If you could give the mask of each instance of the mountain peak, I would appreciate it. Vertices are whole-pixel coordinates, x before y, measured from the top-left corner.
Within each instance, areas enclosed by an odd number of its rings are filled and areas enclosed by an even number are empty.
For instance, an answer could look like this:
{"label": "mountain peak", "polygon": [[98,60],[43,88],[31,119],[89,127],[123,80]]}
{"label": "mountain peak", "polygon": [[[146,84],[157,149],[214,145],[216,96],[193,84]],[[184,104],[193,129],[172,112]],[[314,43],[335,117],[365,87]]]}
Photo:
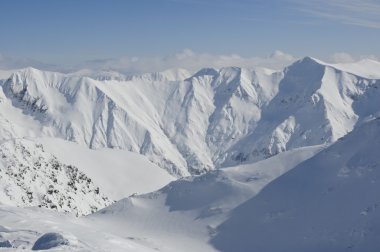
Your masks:
{"label": "mountain peak", "polygon": [[307,56],[295,62],[294,64],[298,63],[307,64],[313,64],[324,65],[328,64],[320,60],[310,56]]}
{"label": "mountain peak", "polygon": [[295,62],[291,65],[285,68],[285,72],[288,73],[292,73],[291,75],[303,76],[304,78],[308,78],[308,74],[316,75],[320,76],[323,71],[323,70],[326,65],[326,63],[312,57],[307,56]]}
{"label": "mountain peak", "polygon": [[215,76],[219,74],[219,71],[217,69],[213,68],[203,68],[197,72],[192,76],[189,78],[203,76],[207,75],[211,76]]}
{"label": "mountain peak", "polygon": [[17,72],[27,74],[34,74],[43,72],[48,73],[51,71],[43,71],[39,69],[32,67],[26,67],[28,68],[24,68],[17,71]]}

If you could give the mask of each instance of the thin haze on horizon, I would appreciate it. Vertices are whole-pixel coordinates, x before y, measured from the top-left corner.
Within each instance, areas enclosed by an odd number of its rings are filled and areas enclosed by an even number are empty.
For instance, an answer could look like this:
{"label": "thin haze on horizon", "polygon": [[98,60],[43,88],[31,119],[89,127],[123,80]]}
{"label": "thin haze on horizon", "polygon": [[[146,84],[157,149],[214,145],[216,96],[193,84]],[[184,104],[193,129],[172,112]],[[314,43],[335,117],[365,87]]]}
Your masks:
{"label": "thin haze on horizon", "polygon": [[[177,60],[181,60],[181,55],[199,58],[193,64],[210,60],[223,60],[226,56],[232,63],[242,56],[247,64],[253,58],[259,61],[278,49],[286,53],[280,54],[282,62],[292,61],[293,55],[302,56],[308,55],[321,58],[337,55],[338,60],[348,61],[354,58],[366,57],[379,58],[380,50],[378,43],[380,39],[380,0],[312,0],[308,1],[294,0],[151,0],[79,0],[52,1],[42,0],[3,0],[0,4],[2,12],[2,21],[0,27],[3,36],[0,45],[0,63],[14,59],[14,66],[43,62],[52,65],[71,65],[86,62],[101,64],[117,59],[120,64],[127,60],[131,64],[134,60],[144,58],[147,65],[158,65],[172,56]],[[168,66],[179,64],[173,60]],[[277,51],[274,56],[279,56]]]}

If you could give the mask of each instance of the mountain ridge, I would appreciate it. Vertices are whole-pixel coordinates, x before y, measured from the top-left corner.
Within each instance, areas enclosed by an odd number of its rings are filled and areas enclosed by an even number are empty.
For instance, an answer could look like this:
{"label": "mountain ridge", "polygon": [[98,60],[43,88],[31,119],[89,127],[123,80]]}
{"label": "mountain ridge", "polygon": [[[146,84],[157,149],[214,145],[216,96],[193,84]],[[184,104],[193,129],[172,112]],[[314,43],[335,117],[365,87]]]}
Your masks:
{"label": "mountain ridge", "polygon": [[[148,156],[150,160],[177,176],[202,173],[220,167],[259,160],[292,148],[325,143],[331,143],[353,129],[358,120],[375,112],[376,98],[371,98],[371,102],[366,100],[366,96],[378,96],[377,91],[370,95],[369,89],[376,90],[380,81],[345,72],[332,65],[310,57],[295,62],[283,71],[272,71],[262,68],[249,69],[234,67],[215,69],[206,68],[183,80],[176,81],[164,79],[161,77],[133,78],[129,80],[97,80],[87,77],[45,72],[30,68],[14,74],[1,85],[6,97],[16,106],[39,121],[49,132],[47,136],[54,136],[77,142],[92,148],[118,148],[125,149]],[[380,65],[370,61],[372,66]],[[312,140],[309,135],[315,136]]]}

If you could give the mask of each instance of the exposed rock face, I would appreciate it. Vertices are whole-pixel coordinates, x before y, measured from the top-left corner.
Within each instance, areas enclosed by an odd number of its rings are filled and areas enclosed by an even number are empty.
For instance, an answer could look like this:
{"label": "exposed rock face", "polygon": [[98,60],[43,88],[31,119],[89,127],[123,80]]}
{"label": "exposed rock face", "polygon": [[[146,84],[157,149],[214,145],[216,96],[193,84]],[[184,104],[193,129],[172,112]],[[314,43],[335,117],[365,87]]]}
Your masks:
{"label": "exposed rock face", "polygon": [[2,202],[18,206],[36,206],[48,208],[66,212],[72,212],[78,215],[83,215],[91,213],[112,203],[108,198],[101,193],[99,188],[95,185],[90,178],[73,166],[64,164],[58,161],[56,157],[44,151],[43,146],[27,140],[19,139],[3,143],[0,147],[0,198]]}
{"label": "exposed rock face", "polygon": [[35,242],[35,243],[32,248],[32,250],[46,250],[64,245],[69,245],[69,241],[62,236],[61,234],[57,233],[47,233],[43,235]]}

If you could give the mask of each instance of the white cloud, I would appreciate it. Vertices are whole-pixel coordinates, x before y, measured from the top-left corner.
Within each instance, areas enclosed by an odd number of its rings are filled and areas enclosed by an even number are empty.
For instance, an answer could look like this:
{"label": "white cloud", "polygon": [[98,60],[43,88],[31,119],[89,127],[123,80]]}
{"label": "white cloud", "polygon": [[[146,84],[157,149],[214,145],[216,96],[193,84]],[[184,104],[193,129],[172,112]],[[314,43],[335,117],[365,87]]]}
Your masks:
{"label": "white cloud", "polygon": [[[74,72],[82,69],[101,70],[111,70],[127,74],[133,73],[134,74],[138,73],[157,72],[173,68],[183,68],[192,71],[197,71],[202,68],[209,67],[220,68],[233,66],[249,68],[256,67],[263,67],[280,70],[291,64],[299,58],[287,53],[280,51],[275,51],[267,56],[263,57],[246,57],[236,54],[223,54],[199,53],[195,52],[190,49],[184,49],[184,50],[171,55],[160,57],[123,57],[116,59],[102,59],[89,61],[69,67],[71,68],[56,65],[46,64],[30,59],[20,59],[14,58],[0,54],[0,69],[16,69],[31,66],[42,70],[46,70],[64,72]],[[366,58],[377,60],[379,59],[373,55],[366,55],[356,56],[343,52],[339,52],[320,59],[328,62],[337,63],[348,63],[357,61]]]}
{"label": "white cloud", "polygon": [[370,59],[378,61],[380,59],[374,55],[364,55],[354,56],[348,53],[342,52],[338,52],[340,53],[335,53],[330,56],[325,60],[332,63],[350,63],[359,61],[365,59]]}
{"label": "white cloud", "polygon": [[298,9],[313,16],[346,24],[367,27],[371,28],[380,29],[380,2],[377,0],[310,0],[306,1],[302,0],[287,0],[296,5]]}
{"label": "white cloud", "polygon": [[110,69],[126,73],[137,73],[161,71],[172,68],[184,68],[193,71],[195,71],[205,67],[213,67],[218,68],[231,66],[246,67],[254,67],[258,66],[276,69],[281,69],[296,60],[292,55],[277,51],[266,57],[244,57],[237,54],[231,54],[221,55],[206,53],[199,53],[195,52],[190,49],[185,49],[178,53],[164,57],[125,57],[118,59],[107,59],[103,60],[89,61],[81,65],[82,68],[87,68],[107,70]]}
{"label": "white cloud", "polygon": [[24,58],[17,58],[6,55],[0,53],[0,69],[6,70],[9,69],[16,69],[23,68],[31,66],[42,69],[49,69],[51,70],[55,67],[52,65],[43,63],[32,59]]}
{"label": "white cloud", "polygon": [[330,56],[330,60],[335,63],[351,63],[356,61],[356,59],[351,55],[347,53],[341,52],[339,53],[334,53],[334,54]]}
{"label": "white cloud", "polygon": [[[246,57],[236,54],[222,54],[222,55],[206,53],[199,53],[195,52],[190,49],[184,49],[183,51],[164,57],[124,57],[117,59],[109,59],[90,61],[86,62],[75,67],[75,69],[80,69],[87,68],[95,70],[112,70],[124,73],[135,73],[158,72],[173,68],[183,68],[192,71],[196,71],[202,68],[209,67],[220,68],[233,66],[249,68],[256,67],[264,67],[277,70],[280,70],[298,60],[300,58],[278,50],[265,57]],[[379,60],[375,55],[358,55],[354,56],[345,52],[339,52],[320,59],[328,62],[337,63],[349,63],[361,60],[362,59],[368,59]]]}

